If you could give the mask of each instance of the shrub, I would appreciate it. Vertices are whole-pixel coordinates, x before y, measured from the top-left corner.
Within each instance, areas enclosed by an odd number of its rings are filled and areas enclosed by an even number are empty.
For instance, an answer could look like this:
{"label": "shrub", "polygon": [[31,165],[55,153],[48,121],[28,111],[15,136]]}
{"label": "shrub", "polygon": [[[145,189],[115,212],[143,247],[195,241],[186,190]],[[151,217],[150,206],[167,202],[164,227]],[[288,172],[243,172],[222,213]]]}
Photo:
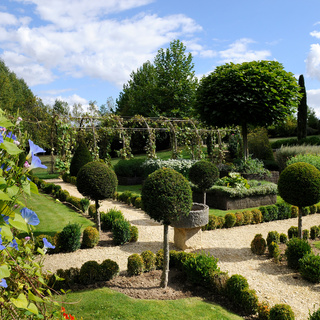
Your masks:
{"label": "shrub", "polygon": [[91,226],[89,226],[85,228],[83,232],[82,243],[82,247],[87,248],[91,248],[95,247],[98,244],[100,236],[99,231],[95,228]]}
{"label": "shrub", "polygon": [[268,250],[270,255],[274,260],[274,261],[278,263],[280,259],[280,251],[278,243],[272,241],[268,246]]}
{"label": "shrub", "polygon": [[121,245],[130,241],[131,236],[130,232],[130,228],[131,226],[129,221],[123,219],[118,219],[113,222],[112,230],[113,238],[115,245]]}
{"label": "shrub", "polygon": [[263,219],[264,222],[268,222],[269,221],[268,217],[269,219],[268,211],[266,207],[264,206],[260,207],[259,208],[260,212],[261,211]]}
{"label": "shrub", "polygon": [[129,242],[137,242],[138,240],[138,234],[139,236],[138,228],[136,226],[132,226],[131,224],[130,229],[130,238]]}
{"label": "shrub", "polygon": [[118,219],[120,220],[124,220],[124,218],[123,213],[119,210],[115,208],[111,208],[105,213],[101,213],[101,229],[105,231],[112,230],[113,225],[114,221]]}
{"label": "shrub", "polygon": [[219,177],[219,171],[216,165],[215,165],[211,162],[204,160],[200,160],[192,165],[189,171],[189,177],[190,181],[198,187],[203,192],[211,187]]}
{"label": "shrub", "polygon": [[236,222],[236,217],[234,213],[227,213],[225,216],[225,226],[226,228],[230,228],[234,226]]}
{"label": "shrub", "polygon": [[76,177],[81,167],[90,162],[92,162],[92,156],[88,149],[86,144],[83,139],[79,139],[78,145],[73,156],[71,160],[70,167],[70,175]]}
{"label": "shrub", "polygon": [[100,278],[100,266],[98,262],[94,261],[87,261],[81,266],[80,271],[79,279],[80,283],[85,285],[92,284],[99,280]]}
{"label": "shrub", "polygon": [[123,202],[129,205],[131,204],[131,198],[133,195],[134,194],[130,191],[125,191],[123,192],[118,194],[118,201]]}
{"label": "shrub", "polygon": [[282,233],[280,233],[280,243],[282,243],[286,244],[288,240],[288,238],[286,234]]}
{"label": "shrub", "polygon": [[140,255],[135,253],[129,256],[128,259],[127,265],[128,275],[132,276],[135,275],[140,275],[144,270],[144,262],[141,256]]}
{"label": "shrub", "polygon": [[81,226],[78,224],[71,224],[69,223],[68,225],[64,227],[62,231],[59,233],[58,242],[59,251],[64,252],[73,252],[80,248],[81,242],[80,244],[81,230]]}
{"label": "shrub", "polygon": [[[254,314],[256,314],[258,307],[258,298],[255,290],[245,289],[243,290],[242,290],[238,299],[240,303],[239,302],[239,306],[241,306],[241,314],[247,316]],[[235,303],[238,304],[238,301]]]}
{"label": "shrub", "polygon": [[161,270],[163,269],[164,254],[163,249],[160,249],[156,254],[156,269]]}
{"label": "shrub", "polygon": [[316,239],[319,235],[320,230],[318,226],[314,225],[316,226],[312,226],[310,229],[310,237],[312,240]]}
{"label": "shrub", "polygon": [[291,226],[288,230],[288,238],[290,239],[294,237],[298,237],[298,227],[294,226]]}
{"label": "shrub", "polygon": [[262,222],[263,221],[263,217],[261,211],[258,209],[254,209],[251,211],[253,216],[252,222],[255,224],[258,224]]}
{"label": "shrub", "polygon": [[245,210],[247,211],[243,211],[244,221],[244,223],[242,224],[246,225],[251,224],[251,223],[253,219],[253,215],[251,211]]}
{"label": "shrub", "polygon": [[70,197],[70,195],[68,191],[66,190],[61,190],[57,193],[57,197],[61,202],[65,202],[68,197]]}
{"label": "shrub", "polygon": [[113,167],[115,172],[117,176],[122,177],[142,177],[143,175],[143,170],[142,165],[145,160],[143,159],[131,158],[133,159],[125,160],[123,159],[119,160],[117,164]]}
{"label": "shrub", "polygon": [[270,310],[270,320],[293,320],[295,319],[294,314],[290,306],[286,304],[275,304]]}
{"label": "shrub", "polygon": [[243,225],[244,221],[244,217],[242,212],[236,212],[235,214],[236,218],[236,222],[235,224],[236,226],[240,226]]}
{"label": "shrub", "polygon": [[278,207],[275,205],[268,205],[267,207],[266,205],[267,213],[267,217],[264,216],[265,219],[263,220],[268,221],[273,221],[278,219]]}
{"label": "shrub", "polygon": [[268,247],[272,242],[274,242],[278,244],[280,241],[280,236],[278,232],[276,231],[270,231],[269,233],[268,231],[267,239],[266,239]]}
{"label": "shrub", "polygon": [[298,217],[299,208],[296,206],[291,206],[291,218],[295,218]]}
{"label": "shrub", "polygon": [[141,252],[141,256],[143,260],[144,267],[144,271],[147,272],[154,270],[156,268],[155,264],[156,260],[156,256],[152,251],[148,250]]}
{"label": "shrub", "polygon": [[241,293],[242,290],[249,289],[249,286],[246,278],[241,275],[235,274],[236,275],[232,275],[227,281],[226,286],[226,292],[227,296],[232,302],[236,302]]}
{"label": "shrub", "polygon": [[319,283],[320,281],[320,256],[309,253],[310,254],[305,254],[299,261],[299,271],[304,279],[314,283]]}
{"label": "shrub", "polygon": [[137,197],[135,200],[134,205],[137,209],[139,209],[143,206],[142,205],[141,197]]}
{"label": "shrub", "polygon": [[224,295],[226,290],[226,284],[229,278],[229,276],[227,272],[223,272],[214,270],[209,270],[208,279],[208,283],[209,289],[213,291],[212,292],[216,293],[220,295]]}
{"label": "shrub", "polygon": [[52,183],[43,183],[42,185],[42,189],[45,193],[49,194],[53,193],[55,185]]}
{"label": "shrub", "polygon": [[317,211],[317,205],[312,205],[308,208],[310,209],[310,214],[315,214]]}
{"label": "shrub", "polygon": [[223,227],[225,223],[225,218],[222,216],[218,216],[216,219],[216,228],[220,229],[223,228]]}
{"label": "shrub", "polygon": [[263,160],[263,159],[274,160],[273,152],[271,146],[268,136],[268,130],[265,128],[263,128],[259,127],[261,128],[256,128],[249,133],[248,136],[248,146],[250,154],[252,154],[254,158],[260,159]]}
{"label": "shrub", "polygon": [[291,206],[288,204],[284,202],[280,202],[282,203],[277,203],[276,205],[278,209],[278,219],[280,220],[287,219],[291,218]]}
{"label": "shrub", "polygon": [[119,266],[116,262],[109,259],[105,259],[100,265],[100,280],[104,281],[108,281],[114,278],[119,272]]}
{"label": "shrub", "polygon": [[89,199],[85,198],[82,198],[80,201],[81,209],[84,213],[86,212],[90,205],[90,203]]}
{"label": "shrub", "polygon": [[257,307],[258,315],[258,319],[261,320],[269,320],[270,314],[270,308],[268,304],[269,303],[262,301],[264,302],[258,303],[258,309]]}
{"label": "shrub", "polygon": [[308,320],[320,320],[320,307],[318,310],[316,310],[311,314],[309,310],[309,315]]}
{"label": "shrub", "polygon": [[310,207],[304,207],[300,208],[302,209],[302,216],[306,216],[310,214]]}
{"label": "shrub", "polygon": [[200,283],[208,286],[209,282],[209,270],[219,271],[220,270],[217,265],[218,259],[209,254],[202,253],[198,254],[191,255],[185,260],[183,264],[183,268],[187,275],[188,279],[194,283],[198,284]]}
{"label": "shrub", "polygon": [[286,258],[287,258],[288,266],[293,269],[298,269],[299,265],[299,259],[300,259],[306,254],[307,254],[311,253],[311,248],[309,243],[304,240],[299,238],[294,237],[289,240],[287,244],[287,248],[285,252]]}
{"label": "shrub", "polygon": [[217,227],[217,216],[213,215],[209,215],[209,219],[208,224],[202,227],[202,230],[215,230]]}
{"label": "shrub", "polygon": [[308,240],[310,235],[310,233],[308,229],[304,229],[302,232],[303,238],[304,240]]}
{"label": "shrub", "polygon": [[82,210],[81,199],[77,197],[73,196],[69,196],[68,198],[67,196],[66,202],[70,203],[71,204],[75,207],[80,210]]}
{"label": "shrub", "polygon": [[261,255],[265,253],[266,247],[266,242],[264,238],[263,239],[262,234],[256,234],[254,238],[251,243],[251,250],[254,254]]}

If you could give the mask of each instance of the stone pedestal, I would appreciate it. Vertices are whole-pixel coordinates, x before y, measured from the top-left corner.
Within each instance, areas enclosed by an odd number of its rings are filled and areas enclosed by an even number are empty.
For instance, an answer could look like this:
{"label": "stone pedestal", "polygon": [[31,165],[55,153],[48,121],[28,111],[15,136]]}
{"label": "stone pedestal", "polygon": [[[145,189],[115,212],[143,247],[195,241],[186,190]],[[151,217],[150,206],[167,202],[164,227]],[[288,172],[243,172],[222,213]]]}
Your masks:
{"label": "stone pedestal", "polygon": [[174,227],[174,242],[176,247],[182,250],[191,249],[197,249],[201,248],[202,244],[202,232],[201,227],[207,224],[209,219],[209,208],[207,205],[198,203],[193,203],[192,209],[187,217],[183,217],[180,219],[171,223],[171,226]]}

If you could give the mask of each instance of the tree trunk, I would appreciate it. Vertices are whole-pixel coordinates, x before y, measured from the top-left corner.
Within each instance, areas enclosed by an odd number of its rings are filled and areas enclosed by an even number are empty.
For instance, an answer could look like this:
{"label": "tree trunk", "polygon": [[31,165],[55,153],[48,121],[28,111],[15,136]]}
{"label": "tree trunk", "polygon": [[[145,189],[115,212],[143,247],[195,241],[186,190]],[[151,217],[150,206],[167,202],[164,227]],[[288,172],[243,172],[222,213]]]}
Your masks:
{"label": "tree trunk", "polygon": [[164,234],[163,249],[164,253],[163,270],[161,278],[161,282],[160,286],[164,288],[166,288],[168,283],[169,265],[169,247],[168,234],[169,226],[166,224],[164,224]]}
{"label": "tree trunk", "polygon": [[204,192],[203,195],[203,204],[206,204],[206,192]]}
{"label": "tree trunk", "polygon": [[298,218],[298,238],[302,239],[302,207],[299,207]]}
{"label": "tree trunk", "polygon": [[95,200],[96,212],[97,217],[97,221],[98,229],[99,233],[101,233],[101,227],[100,216],[99,205],[99,201],[97,200]]}
{"label": "tree trunk", "polygon": [[246,124],[242,124],[242,130],[243,146],[244,160],[247,160],[249,155],[248,148],[247,130],[247,126]]}

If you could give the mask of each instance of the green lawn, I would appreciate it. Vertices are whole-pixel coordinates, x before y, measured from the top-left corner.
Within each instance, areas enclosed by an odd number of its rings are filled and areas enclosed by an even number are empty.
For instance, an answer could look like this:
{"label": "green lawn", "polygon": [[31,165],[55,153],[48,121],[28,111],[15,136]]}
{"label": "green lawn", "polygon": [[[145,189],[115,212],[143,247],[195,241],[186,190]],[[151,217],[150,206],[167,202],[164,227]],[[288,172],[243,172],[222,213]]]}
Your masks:
{"label": "green lawn", "polygon": [[83,229],[88,226],[94,225],[93,222],[85,218],[80,214],[49,196],[44,194],[37,195],[32,195],[32,197],[27,199],[26,206],[30,209],[37,213],[40,220],[40,224],[35,227],[34,235],[45,234],[53,236],[57,232],[61,231],[68,223],[79,223]]}
{"label": "green lawn", "polygon": [[123,294],[111,290],[107,288],[69,293],[63,297],[63,301],[71,304],[64,304],[67,313],[70,313],[78,318],[82,317],[86,320],[105,319],[118,319],[135,320],[146,319],[150,320],[185,319],[202,319],[239,320],[243,318],[229,312],[218,305],[205,302],[199,298],[193,298],[174,300],[145,300],[133,299]]}

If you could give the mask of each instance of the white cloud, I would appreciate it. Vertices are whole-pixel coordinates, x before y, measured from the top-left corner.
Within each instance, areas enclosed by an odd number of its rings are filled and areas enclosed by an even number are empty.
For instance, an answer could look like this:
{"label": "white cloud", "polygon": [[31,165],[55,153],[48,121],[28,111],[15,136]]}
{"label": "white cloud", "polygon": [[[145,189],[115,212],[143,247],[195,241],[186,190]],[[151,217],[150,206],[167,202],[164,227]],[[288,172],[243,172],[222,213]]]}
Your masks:
{"label": "white cloud", "polygon": [[231,44],[227,50],[219,51],[219,55],[221,59],[220,62],[223,63],[230,63],[228,62],[239,63],[246,62],[256,60],[264,60],[271,56],[271,52],[268,50],[250,50],[248,45],[255,42],[247,38],[243,38],[238,40]]}
{"label": "white cloud", "polygon": [[314,109],[318,118],[320,118],[320,89],[310,89],[312,90],[307,90],[307,103],[309,107]]}
{"label": "white cloud", "polygon": [[306,60],[306,65],[307,73],[310,77],[319,79],[320,81],[320,45],[318,44],[312,44],[310,48],[310,51]]}
{"label": "white cloud", "polygon": [[8,13],[2,12],[0,12],[0,25],[16,25],[18,23],[18,19],[13,15]]}
{"label": "white cloud", "polygon": [[87,109],[89,105],[89,103],[86,99],[81,97],[76,94],[72,94],[74,95],[64,97],[60,95],[56,96],[44,96],[43,95],[42,100],[45,105],[48,105],[53,106],[56,100],[61,100],[59,101],[67,102],[71,110],[72,108],[72,107],[75,103],[78,104],[78,103],[82,105],[84,109]]}

